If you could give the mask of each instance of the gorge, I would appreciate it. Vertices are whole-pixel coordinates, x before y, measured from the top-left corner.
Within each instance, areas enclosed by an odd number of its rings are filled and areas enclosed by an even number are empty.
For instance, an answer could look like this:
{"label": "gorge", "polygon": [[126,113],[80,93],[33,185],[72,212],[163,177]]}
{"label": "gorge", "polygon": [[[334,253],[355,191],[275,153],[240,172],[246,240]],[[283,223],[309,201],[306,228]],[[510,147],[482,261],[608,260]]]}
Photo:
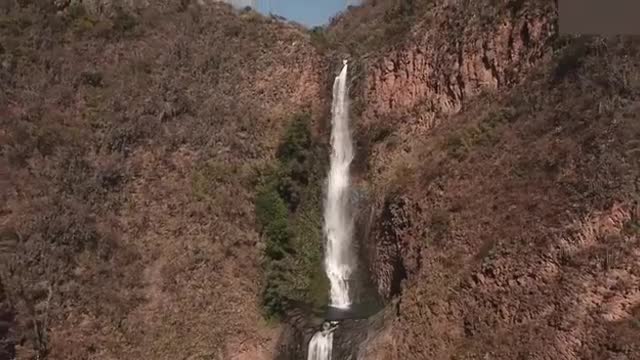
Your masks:
{"label": "gorge", "polygon": [[[352,7],[321,28],[309,29],[281,19],[209,1],[0,0],[0,360],[214,359],[219,360],[361,360],[490,359],[634,360],[640,352],[640,150],[640,43],[633,37],[559,35],[557,3],[541,1],[371,0]],[[380,297],[382,306],[359,316],[360,301]],[[365,286],[373,295],[359,295],[360,277]]]}

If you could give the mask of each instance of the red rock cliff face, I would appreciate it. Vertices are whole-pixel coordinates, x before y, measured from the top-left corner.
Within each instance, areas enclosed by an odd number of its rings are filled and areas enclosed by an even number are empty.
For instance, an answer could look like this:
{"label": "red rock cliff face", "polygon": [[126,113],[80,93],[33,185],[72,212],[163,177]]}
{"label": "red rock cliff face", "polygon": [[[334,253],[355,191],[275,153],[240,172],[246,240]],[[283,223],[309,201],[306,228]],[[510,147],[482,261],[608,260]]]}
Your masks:
{"label": "red rock cliff face", "polygon": [[640,173],[635,138],[640,134],[635,111],[640,89],[638,43],[624,40],[570,41],[566,47],[554,51],[555,9],[544,4],[531,4],[515,11],[506,7],[490,23],[475,22],[451,8],[435,8],[436,20],[418,26],[413,35],[419,39],[368,64],[363,95],[365,105],[358,131],[380,133],[381,127],[389,133],[370,143],[368,182],[376,194],[376,219],[369,242],[371,267],[381,296],[395,301],[396,315],[379,334],[369,336],[360,348],[360,359],[635,359],[640,351],[639,313],[640,261],[638,227],[638,180]]}
{"label": "red rock cliff face", "polygon": [[[460,112],[464,106],[482,92],[505,91],[522,81],[530,69],[554,51],[549,44],[555,33],[555,10],[548,6],[535,6],[519,9],[502,9],[498,11],[499,18],[482,20],[462,13],[461,9],[452,6],[433,9],[433,14],[413,31],[414,40],[366,65],[367,75],[364,84],[364,102],[366,106],[359,124],[361,133],[376,127],[392,128],[396,146],[390,146],[385,142],[373,145],[369,154],[370,176],[376,182],[384,182],[395,176],[389,165],[411,157],[416,138],[425,137],[434,126],[448,117]],[[374,252],[373,273],[378,275],[379,290],[384,297],[388,297],[391,292],[393,274],[397,271],[389,268],[390,264],[402,264],[394,255],[398,250],[385,250],[389,245],[382,245]],[[379,225],[379,231],[386,239],[396,236],[397,227],[383,229],[385,225]],[[394,204],[387,204],[386,209],[380,208],[381,213],[395,214],[401,210],[391,211],[389,207],[396,208]],[[383,222],[404,222],[394,214],[392,218],[387,216]]]}
{"label": "red rock cliff face", "polygon": [[[377,126],[380,119],[385,119],[385,126],[392,128],[403,144],[406,137],[422,137],[439,122],[445,118],[462,110],[465,104],[484,91],[501,91],[509,88],[521,81],[531,68],[546,56],[551,55],[552,50],[549,44],[555,33],[555,10],[550,4],[515,8],[499,7],[494,14],[495,18],[480,18],[466,11],[460,2],[449,6],[437,6],[412,32],[412,40],[366,64],[366,78],[364,82],[362,96],[366,105],[362,117],[361,125],[366,129]],[[398,155],[396,150],[374,148],[370,154],[373,174],[384,171],[387,162]],[[399,145],[398,150],[408,151]]]}
{"label": "red rock cliff face", "polygon": [[420,117],[414,120],[418,123],[428,122],[437,114],[450,115],[461,110],[464,101],[476,95],[481,91],[507,88],[520,81],[523,75],[541,58],[550,51],[547,43],[555,33],[555,20],[553,8],[539,8],[522,10],[517,12],[498,11],[499,19],[484,19],[489,23],[481,24],[482,20],[467,16],[463,19],[454,19],[465,15],[457,13],[455,9],[444,7],[433,12],[431,21],[414,30],[415,40],[385,55],[378,61],[369,65],[365,91],[368,108],[364,116],[373,118],[401,114],[420,105]]}

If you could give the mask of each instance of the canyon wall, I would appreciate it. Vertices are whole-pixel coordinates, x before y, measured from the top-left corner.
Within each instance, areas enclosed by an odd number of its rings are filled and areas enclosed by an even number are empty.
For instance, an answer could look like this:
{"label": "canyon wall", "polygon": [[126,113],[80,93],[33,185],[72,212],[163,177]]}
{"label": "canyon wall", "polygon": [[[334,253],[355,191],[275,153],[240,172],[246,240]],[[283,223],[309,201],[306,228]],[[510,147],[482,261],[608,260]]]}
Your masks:
{"label": "canyon wall", "polygon": [[380,294],[398,311],[380,332],[369,336],[359,350],[361,359],[447,359],[451,358],[518,359],[631,359],[640,347],[637,340],[639,265],[638,240],[638,175],[637,144],[632,140],[638,133],[636,109],[639,90],[637,42],[623,38],[616,39],[560,37],[556,31],[556,10],[551,2],[498,1],[492,18],[472,15],[469,2],[457,1],[436,4],[433,17],[427,16],[413,26],[408,41],[364,60],[364,79],[354,89],[354,103],[361,104],[357,133],[369,152],[365,174],[360,179],[362,187],[371,189],[375,217],[368,242],[369,263]]}
{"label": "canyon wall", "polygon": [[[524,80],[532,68],[551,58],[555,50],[552,44],[556,38],[556,12],[552,4],[507,2],[492,10],[492,16],[472,14],[463,10],[468,2],[440,2],[417,22],[404,42],[363,61],[364,79],[357,84],[353,95],[357,104],[364,104],[356,124],[356,136],[366,139],[367,146],[360,149],[366,153],[365,179],[377,188],[393,192],[392,183],[405,175],[401,173],[406,163],[413,161],[422,140],[427,141],[431,130],[443,121],[460,112],[480,94],[506,92]],[[388,299],[392,293],[398,293],[399,279],[404,277],[406,262],[410,272],[417,266],[419,249],[396,245],[399,234],[408,224],[402,208],[386,199],[378,199],[372,206],[379,216],[374,226],[380,240],[377,246],[369,250],[372,261],[371,270],[375,273],[381,295]],[[399,251],[410,254],[401,259]],[[403,204],[407,201],[397,200]]]}
{"label": "canyon wall", "polygon": [[368,129],[383,119],[387,128],[392,128],[397,144],[394,149],[373,147],[370,151],[371,177],[385,171],[385,164],[403,154],[413,139],[423,137],[442,120],[461,111],[467,103],[483,92],[505,91],[521,81],[540,60],[553,55],[552,41],[556,34],[556,11],[550,2],[501,2],[493,8],[491,13],[482,15],[483,11],[473,12],[484,5],[460,1],[448,2],[439,2],[415,24],[405,41],[389,50],[364,61],[366,77],[356,95],[365,105],[361,116],[360,131],[366,133]]}

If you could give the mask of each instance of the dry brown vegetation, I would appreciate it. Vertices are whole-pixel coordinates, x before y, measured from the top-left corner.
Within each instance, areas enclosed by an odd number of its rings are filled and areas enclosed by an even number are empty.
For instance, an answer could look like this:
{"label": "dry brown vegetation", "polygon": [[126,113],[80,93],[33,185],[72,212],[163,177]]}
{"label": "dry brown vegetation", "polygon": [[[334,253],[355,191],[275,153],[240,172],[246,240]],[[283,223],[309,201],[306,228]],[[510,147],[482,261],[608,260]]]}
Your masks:
{"label": "dry brown vegetation", "polygon": [[3,293],[0,308],[0,338],[17,346],[19,359],[224,358],[246,354],[268,357],[278,329],[264,323],[259,296],[264,283],[259,268],[262,242],[254,220],[253,199],[256,171],[272,160],[280,137],[292,114],[305,108],[317,117],[320,102],[314,52],[301,31],[250,12],[238,13],[223,5],[204,7],[178,1],[129,13],[116,7],[104,15],[73,6],[60,13],[43,1],[10,1],[0,11],[0,139],[2,198],[0,211]]}
{"label": "dry brown vegetation", "polygon": [[[551,4],[513,0],[488,1],[370,0],[335,19],[329,28],[305,33],[298,27],[218,4],[207,7],[180,0],[137,9],[65,7],[61,13],[46,1],[4,0],[0,6],[0,359],[11,358],[15,349],[18,359],[272,359],[280,325],[264,321],[265,289],[275,289],[272,313],[284,313],[283,303],[311,302],[327,294],[317,274],[319,231],[319,181],[323,164],[308,161],[324,155],[306,141],[293,157],[278,155],[278,145],[297,143],[298,133],[286,134],[294,114],[311,113],[311,137],[325,137],[331,78],[320,56],[352,55],[354,125],[357,130],[356,184],[380,205],[370,233],[381,296],[396,297],[380,334],[372,331],[361,352],[373,359],[633,359],[640,351],[640,262],[639,255],[640,207],[639,44],[626,38],[564,38],[554,35]],[[265,217],[254,193],[265,190],[268,207],[277,204],[278,218]],[[262,255],[272,252],[286,260],[277,264]],[[281,166],[275,180],[264,169]]]}
{"label": "dry brown vegetation", "polygon": [[462,113],[447,119],[416,147],[411,181],[403,180],[402,191],[387,200],[403,209],[394,221],[411,224],[395,230],[403,263],[409,276],[400,295],[399,316],[389,324],[389,332],[367,351],[382,359],[487,359],[557,358],[562,359],[633,359],[640,351],[638,316],[640,276],[637,223],[640,170],[637,139],[640,135],[637,99],[640,93],[638,42],[622,38],[559,38],[557,58],[542,63],[523,83],[507,93],[487,94],[469,103]]}

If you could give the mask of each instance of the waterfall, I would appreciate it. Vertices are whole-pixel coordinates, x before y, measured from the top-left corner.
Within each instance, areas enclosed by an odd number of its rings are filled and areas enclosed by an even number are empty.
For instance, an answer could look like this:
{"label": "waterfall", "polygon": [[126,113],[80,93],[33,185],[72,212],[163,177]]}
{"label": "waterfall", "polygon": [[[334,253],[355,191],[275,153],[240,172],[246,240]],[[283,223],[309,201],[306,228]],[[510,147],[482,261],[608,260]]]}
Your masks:
{"label": "waterfall", "polygon": [[[340,73],[335,79],[333,88],[331,144],[332,148],[327,185],[324,214],[324,232],[326,240],[325,257],[325,270],[330,283],[330,306],[341,309],[349,309],[352,303],[349,284],[351,276],[355,269],[356,260],[352,248],[353,221],[349,209],[349,167],[353,158],[353,148],[349,126],[347,83],[347,61],[346,60]],[[325,322],[322,329],[313,336],[309,344],[307,360],[331,360],[333,343],[333,333],[332,324]]]}
{"label": "waterfall", "polygon": [[331,306],[342,309],[348,309],[351,304],[349,281],[355,267],[355,257],[352,251],[351,241],[353,230],[353,223],[349,211],[349,167],[353,157],[353,149],[349,127],[347,83],[347,63],[345,59],[343,69],[334,81],[332,111],[332,127],[331,142],[332,148],[329,173],[327,181],[327,193],[325,203],[325,221],[324,230],[326,238],[325,268],[330,282],[330,296]]}
{"label": "waterfall", "polygon": [[332,355],[333,335],[333,329],[329,329],[330,323],[325,323],[322,330],[317,332],[312,338],[309,344],[307,360],[330,360]]}

